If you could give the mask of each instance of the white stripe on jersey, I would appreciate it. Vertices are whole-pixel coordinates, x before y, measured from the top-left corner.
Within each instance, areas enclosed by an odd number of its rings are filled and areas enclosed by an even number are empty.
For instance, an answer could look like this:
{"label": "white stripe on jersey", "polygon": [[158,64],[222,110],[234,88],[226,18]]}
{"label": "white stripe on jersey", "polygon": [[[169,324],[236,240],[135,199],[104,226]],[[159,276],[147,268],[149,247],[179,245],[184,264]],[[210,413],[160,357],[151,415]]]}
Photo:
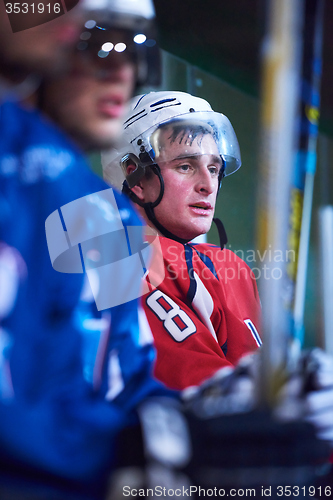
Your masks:
{"label": "white stripe on jersey", "polygon": [[205,286],[195,271],[194,276],[196,281],[197,287],[192,303],[193,307],[198,313],[200,317],[205,324],[216,341],[218,342],[216,333],[212,324],[210,318],[214,309],[214,303],[212,298],[210,294]]}
{"label": "white stripe on jersey", "polygon": [[108,385],[109,389],[105,396],[106,400],[110,401],[112,400],[121,393],[125,386],[124,381],[122,377],[121,369],[118,355],[118,351],[114,349],[110,352],[108,366]]}
{"label": "white stripe on jersey", "polygon": [[256,342],[259,347],[262,345],[262,342],[258,332],[252,321],[249,319],[245,319],[244,322],[251,332]]}
{"label": "white stripe on jersey", "polygon": [[155,343],[154,342],[153,336],[149,323],[147,319],[146,314],[141,305],[138,309],[139,332],[139,346],[143,346]]}

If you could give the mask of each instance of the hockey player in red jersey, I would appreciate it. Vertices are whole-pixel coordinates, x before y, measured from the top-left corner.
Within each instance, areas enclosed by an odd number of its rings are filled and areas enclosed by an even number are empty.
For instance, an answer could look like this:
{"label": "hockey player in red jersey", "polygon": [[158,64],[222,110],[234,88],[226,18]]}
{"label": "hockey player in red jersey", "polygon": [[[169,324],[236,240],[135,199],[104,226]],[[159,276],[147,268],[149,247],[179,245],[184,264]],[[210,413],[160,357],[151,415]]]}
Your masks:
{"label": "hockey player in red jersey", "polygon": [[125,123],[124,135],[114,159],[106,170],[106,175],[112,183],[121,164],[126,177],[125,190],[132,200],[138,204],[141,213],[149,225],[157,230],[162,251],[165,277],[160,284],[155,278],[156,265],[152,266],[147,275],[148,291],[143,297],[144,306],[157,348],[156,377],[172,388],[180,389],[199,384],[221,368],[235,365],[242,356],[258,348],[261,344],[259,333],[260,325],[260,304],[255,280],[247,264],[229,250],[208,244],[193,244],[190,240],[210,230],[213,219],[217,195],[223,177],[232,173],[240,167],[241,161],[237,138],[227,117],[213,111],[208,103],[202,99],[180,92],[152,92],[137,99]]}
{"label": "hockey player in red jersey", "polygon": [[[224,229],[217,220],[222,248],[208,244],[193,244],[193,238],[208,231],[212,224],[217,196],[223,177],[235,172],[241,165],[238,141],[229,120],[222,114],[214,112],[205,100],[180,92],[156,92],[134,98],[131,110],[126,118],[122,137],[113,154],[104,158],[104,174],[109,183],[122,188],[137,205],[148,226],[160,236],[153,242],[161,251],[163,259],[160,265],[158,251],[154,255],[146,277],[144,288],[143,303],[157,348],[155,376],[174,389],[188,389],[181,393],[188,407],[204,419],[232,413],[247,412],[254,409],[258,401],[259,356],[244,356],[260,347],[260,302],[253,274],[246,264],[234,254],[223,247]],[[318,438],[333,443],[333,360],[319,349],[302,353],[298,364],[286,379],[274,411],[275,416],[282,421],[303,419],[314,424]]]}

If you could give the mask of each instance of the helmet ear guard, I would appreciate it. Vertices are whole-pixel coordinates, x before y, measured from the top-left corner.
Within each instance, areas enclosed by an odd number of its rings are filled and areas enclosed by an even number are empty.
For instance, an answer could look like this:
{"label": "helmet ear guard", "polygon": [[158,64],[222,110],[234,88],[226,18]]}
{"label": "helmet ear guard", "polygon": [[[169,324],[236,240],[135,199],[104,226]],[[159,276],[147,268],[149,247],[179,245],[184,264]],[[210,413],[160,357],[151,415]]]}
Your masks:
{"label": "helmet ear guard", "polygon": [[[132,189],[135,185],[139,184],[140,180],[144,177],[145,173],[145,167],[142,166],[139,160],[136,155],[132,153],[128,153],[123,157],[121,161],[121,165],[129,188]],[[128,174],[127,171],[129,164],[133,164],[136,166],[135,170]]]}
{"label": "helmet ear guard", "polygon": [[[147,215],[150,221],[152,216],[154,217],[153,213],[153,209],[159,204],[162,199],[164,192],[164,180],[160,168],[157,164],[149,165],[149,167],[152,171],[158,178],[160,183],[160,190],[159,194],[157,198],[154,202],[145,202],[141,201],[137,195],[131,189],[140,182],[139,181],[134,183],[133,186],[129,185],[129,178],[131,174],[129,174],[123,183],[122,192],[128,196],[132,201],[136,203],[140,206],[144,208]],[[141,179],[145,175],[146,171],[146,167],[139,166],[141,175],[139,174]],[[154,218],[153,222],[155,223],[156,219]],[[135,178],[132,178],[133,183]],[[134,173],[138,170],[136,170],[132,173]]]}

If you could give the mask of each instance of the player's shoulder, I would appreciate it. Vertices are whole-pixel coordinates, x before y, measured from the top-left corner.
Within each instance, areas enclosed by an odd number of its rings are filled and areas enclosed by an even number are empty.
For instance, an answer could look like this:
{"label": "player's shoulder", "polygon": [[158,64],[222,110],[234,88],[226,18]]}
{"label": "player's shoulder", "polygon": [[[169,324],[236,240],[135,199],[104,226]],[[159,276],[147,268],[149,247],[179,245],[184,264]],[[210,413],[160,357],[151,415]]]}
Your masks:
{"label": "player's shoulder", "polygon": [[10,101],[6,101],[1,103],[0,107],[1,119],[0,123],[1,137],[1,142],[3,142],[7,145],[11,138],[16,142],[21,138],[24,133],[24,129],[27,128],[30,121],[30,115],[27,110],[18,105],[16,102]]}
{"label": "player's shoulder", "polygon": [[1,103],[1,109],[2,121],[6,123],[6,129],[10,128],[12,134],[15,130],[18,134],[22,134],[20,138],[16,136],[16,139],[20,139],[19,144],[21,147],[25,147],[30,143],[34,141],[42,143],[46,138],[58,136],[66,142],[66,135],[53,123],[37,109],[29,107],[19,102],[9,100]]}
{"label": "player's shoulder", "polygon": [[211,260],[215,264],[219,266],[238,267],[243,267],[249,270],[249,267],[245,261],[236,253],[229,249],[225,248],[222,249],[218,246],[213,244],[207,243],[197,243],[191,245],[197,253],[203,255]]}
{"label": "player's shoulder", "polygon": [[85,161],[82,153],[65,133],[52,123],[37,110],[25,107],[19,103],[6,102],[1,105],[0,146],[0,175],[8,179],[14,178],[23,186],[37,185],[45,183],[50,184],[55,183],[67,175],[73,176],[72,189],[76,190],[76,185],[81,184],[86,175],[85,170]]}
{"label": "player's shoulder", "polygon": [[224,249],[214,244],[208,243],[190,243],[191,246],[197,253],[205,255],[210,258],[213,259],[217,257],[217,256],[221,258],[221,260],[230,259],[230,254],[230,250],[224,248]]}

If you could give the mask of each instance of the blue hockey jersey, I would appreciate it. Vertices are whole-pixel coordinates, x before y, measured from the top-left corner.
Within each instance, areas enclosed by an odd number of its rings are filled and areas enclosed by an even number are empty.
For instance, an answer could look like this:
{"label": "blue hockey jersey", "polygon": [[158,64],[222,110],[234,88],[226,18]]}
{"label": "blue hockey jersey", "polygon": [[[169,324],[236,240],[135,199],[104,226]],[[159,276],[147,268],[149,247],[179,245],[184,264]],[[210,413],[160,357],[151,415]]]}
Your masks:
{"label": "blue hockey jersey", "polygon": [[[79,243],[82,271],[57,272],[52,266],[52,245],[48,248],[45,233],[45,222],[51,214],[65,214],[60,209],[93,193],[102,192],[108,189],[104,182],[91,172],[80,153],[64,134],[36,112],[25,109],[14,103],[3,103],[0,108],[0,446],[2,457],[8,456],[62,477],[83,481],[97,480],[109,469],[113,454],[113,440],[118,431],[130,421],[132,409],[149,395],[164,393],[164,389],[152,378],[152,365],[155,355],[145,317],[138,307],[138,299],[134,296],[126,303],[97,305],[89,287],[83,288],[83,280],[90,270],[89,281],[92,286],[96,267],[88,266]],[[127,239],[131,228],[136,228],[135,245],[140,246],[137,229],[142,223],[128,200],[113,190],[118,216]],[[117,244],[108,245],[108,262],[117,263]],[[109,284],[115,290],[129,278],[124,276]],[[128,290],[139,286],[140,276],[132,277]],[[61,221],[66,236],[66,221]],[[100,211],[107,213],[103,204]]]}

